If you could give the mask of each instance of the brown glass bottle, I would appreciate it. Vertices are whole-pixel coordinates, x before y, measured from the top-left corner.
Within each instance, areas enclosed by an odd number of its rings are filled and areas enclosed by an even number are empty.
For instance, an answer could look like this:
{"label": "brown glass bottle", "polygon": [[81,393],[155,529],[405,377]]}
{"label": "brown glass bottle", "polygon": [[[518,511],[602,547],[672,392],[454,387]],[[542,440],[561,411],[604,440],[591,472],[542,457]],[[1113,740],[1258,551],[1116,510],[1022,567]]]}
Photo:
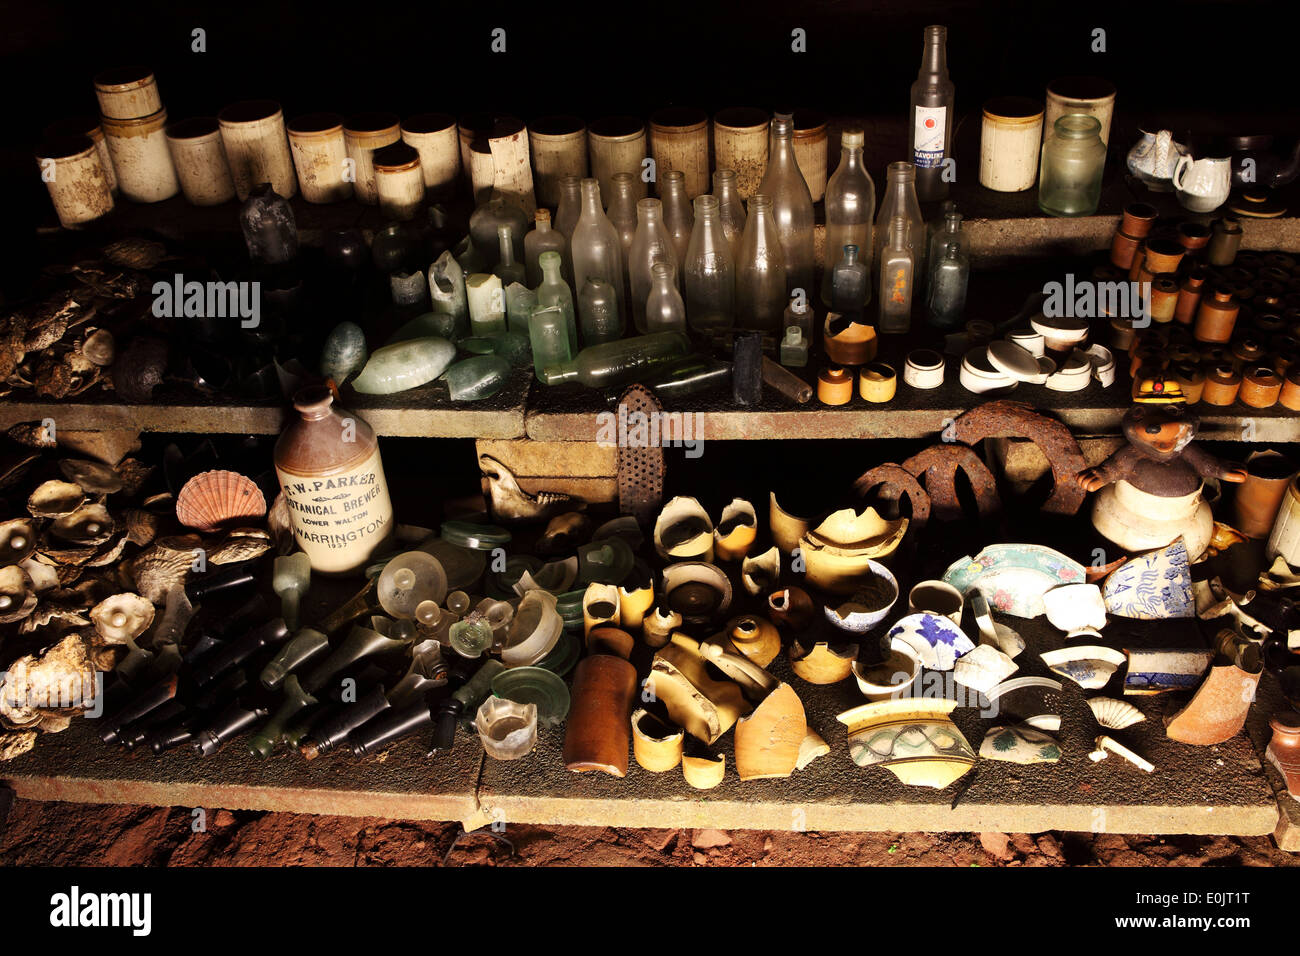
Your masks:
{"label": "brown glass bottle", "polygon": [[291,524],[297,544],[310,558],[313,572],[329,576],[343,576],[360,570],[388,540],[394,527],[393,514],[375,432],[361,419],[333,409],[333,393],[324,385],[301,389],[293,403],[301,417],[287,427],[276,444],[274,456],[276,474],[287,500]]}

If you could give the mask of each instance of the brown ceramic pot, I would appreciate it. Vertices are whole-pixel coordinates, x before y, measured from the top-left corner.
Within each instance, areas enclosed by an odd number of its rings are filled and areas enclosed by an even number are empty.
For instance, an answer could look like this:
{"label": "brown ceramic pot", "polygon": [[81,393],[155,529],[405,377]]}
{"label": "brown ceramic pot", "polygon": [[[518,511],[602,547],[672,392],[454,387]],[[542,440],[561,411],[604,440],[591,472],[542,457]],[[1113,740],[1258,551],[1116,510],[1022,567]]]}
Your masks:
{"label": "brown ceramic pot", "polygon": [[580,661],[575,670],[570,711],[566,720],[566,730],[562,753],[566,768],[574,772],[599,771],[622,778],[627,774],[631,730],[630,718],[637,687],[636,669],[629,661],[609,654],[594,654]]}
{"label": "brown ceramic pot", "polygon": [[1194,321],[1201,299],[1206,279],[1206,273],[1198,268],[1187,274],[1183,279],[1180,286],[1178,299],[1175,309],[1174,317],[1175,321],[1181,324],[1190,326]]}
{"label": "brown ceramic pot", "polygon": [[1174,274],[1162,274],[1154,277],[1151,284],[1150,301],[1150,310],[1152,320],[1159,323],[1165,323],[1173,321],[1179,294],[1179,287]]}
{"label": "brown ceramic pot", "polygon": [[1211,667],[1208,675],[1188,705],[1171,718],[1165,728],[1169,738],[1180,742],[1205,746],[1223,743],[1241,731],[1261,673],[1252,674],[1232,664]]}
{"label": "brown ceramic pot", "polygon": [[1220,364],[1211,368],[1207,374],[1201,400],[1207,404],[1219,406],[1228,406],[1235,402],[1241,383],[1240,375],[1229,365]]}
{"label": "brown ceramic pot", "polygon": [[1275,714],[1270,720],[1272,735],[1267,750],[1267,759],[1281,774],[1285,780],[1288,792],[1293,798],[1300,799],[1300,715],[1292,711]]}
{"label": "brown ceramic pot", "polygon": [[1131,269],[1141,243],[1141,237],[1130,235],[1121,230],[1114,235],[1110,251],[1110,262],[1119,269],[1126,270]]}
{"label": "brown ceramic pot", "polygon": [[1182,222],[1177,229],[1177,241],[1189,252],[1195,252],[1206,247],[1211,239],[1211,229],[1200,222]]}
{"label": "brown ceramic pot", "polygon": [[832,406],[844,405],[850,402],[853,396],[854,376],[850,370],[840,366],[830,366],[821,371],[818,376],[817,391],[818,399],[824,404]]}
{"label": "brown ceramic pot", "polygon": [[1292,366],[1288,371],[1281,391],[1279,400],[1280,404],[1292,411],[1300,411],[1300,366]]}
{"label": "brown ceramic pot", "polygon": [[1125,207],[1119,227],[1119,231],[1139,240],[1144,238],[1150,233],[1158,215],[1158,211],[1153,205],[1143,202],[1134,202]]}
{"label": "brown ceramic pot", "polygon": [[1188,404],[1195,404],[1201,400],[1205,382],[1205,374],[1202,369],[1195,364],[1184,362],[1173,366],[1171,370],[1171,376],[1181,389]]}
{"label": "brown ceramic pot", "polygon": [[1284,378],[1269,366],[1249,366],[1243,374],[1243,378],[1238,397],[1242,403],[1252,408],[1263,409],[1275,406],[1280,396]]}
{"label": "brown ceramic pot", "polygon": [[[1285,495],[1297,470],[1293,462],[1279,452],[1267,451],[1254,454],[1247,461],[1247,479],[1237,486],[1233,506],[1232,526],[1251,538],[1264,538],[1270,534]],[[1242,394],[1243,402],[1246,387],[1243,382]]]}
{"label": "brown ceramic pot", "polygon": [[1239,311],[1239,305],[1230,292],[1221,289],[1215,291],[1211,297],[1203,297],[1198,308],[1194,330],[1197,341],[1219,343],[1228,342],[1231,338]]}

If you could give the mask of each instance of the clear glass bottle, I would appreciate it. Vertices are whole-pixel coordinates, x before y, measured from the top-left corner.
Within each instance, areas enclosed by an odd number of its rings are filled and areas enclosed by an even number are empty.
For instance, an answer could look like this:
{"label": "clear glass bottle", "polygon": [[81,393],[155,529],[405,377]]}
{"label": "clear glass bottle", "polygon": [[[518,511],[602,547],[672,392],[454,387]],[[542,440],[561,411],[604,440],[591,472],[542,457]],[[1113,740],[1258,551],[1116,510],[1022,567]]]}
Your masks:
{"label": "clear glass bottle", "polygon": [[569,362],[551,366],[546,369],[544,381],[548,384],[577,382],[591,388],[598,388],[627,384],[642,374],[647,368],[685,355],[690,349],[690,339],[686,333],[679,331],[666,331],[606,342],[585,348]]}
{"label": "clear glass bottle", "polygon": [[570,350],[572,354],[576,354],[578,347],[576,316],[572,292],[561,274],[561,259],[558,253],[551,251],[541,255],[540,262],[543,278],[536,291],[538,309],[559,308],[564,315],[567,324]]}
{"label": "clear glass bottle", "polygon": [[861,129],[853,128],[844,130],[841,140],[841,155],[839,163],[827,184],[824,202],[826,225],[826,259],[821,290],[822,303],[829,306],[832,302],[832,274],[835,263],[833,251],[842,251],[845,246],[852,244],[858,247],[860,261],[867,271],[868,278],[863,305],[871,301],[872,235],[872,219],[875,209],[875,186],[863,162],[864,133]]}
{"label": "clear glass bottle", "polygon": [[772,211],[772,200],[764,194],[757,193],[750,197],[748,215],[736,277],[737,327],[773,331],[780,328],[786,305],[786,270],[783,250]]}
{"label": "clear glass bottle", "polygon": [[882,252],[888,241],[888,235],[893,218],[902,214],[909,222],[909,244],[913,251],[917,275],[925,276],[926,252],[924,238],[926,234],[926,228],[915,189],[916,167],[909,162],[895,162],[887,167],[887,183],[873,231],[873,263],[879,263]]}
{"label": "clear glass bottle", "polygon": [[537,293],[534,289],[528,288],[520,283],[513,283],[505,288],[505,296],[508,328],[527,336],[529,332],[529,319],[538,306]]}
{"label": "clear glass bottle", "polygon": [[637,225],[637,203],[640,195],[638,191],[635,177],[630,172],[621,172],[611,175],[610,184],[613,194],[610,198],[606,213],[619,235],[621,250],[621,262],[624,276],[624,295],[630,291],[627,287],[630,275],[629,256]]}
{"label": "clear glass bottle", "polygon": [[1080,112],[1059,117],[1051,134],[1043,144],[1039,176],[1039,207],[1049,215],[1067,217],[1091,215],[1096,212],[1100,199],[1106,151],[1100,137],[1100,123],[1095,117]]}
{"label": "clear glass bottle", "polygon": [[600,277],[589,277],[579,296],[578,306],[581,337],[581,345],[585,347],[621,338],[624,331],[624,320],[618,309],[617,295],[611,284]]}
{"label": "clear glass bottle", "polygon": [[560,182],[560,197],[553,222],[553,228],[565,238],[565,245],[562,255],[564,261],[562,270],[565,275],[571,278],[573,274],[572,249],[572,237],[582,208],[581,180],[575,176],[564,176]]}
{"label": "clear glass bottle", "polygon": [[493,199],[477,207],[470,216],[469,225],[472,245],[485,265],[484,271],[492,271],[499,262],[500,252],[498,226],[505,225],[510,226],[515,262],[522,262],[524,257],[523,239],[528,227],[528,219],[522,208],[514,202],[504,199]]}
{"label": "clear glass bottle", "polygon": [[694,222],[691,199],[687,196],[684,173],[679,170],[669,170],[662,174],[659,181],[659,190],[663,207],[662,216],[664,226],[671,238],[676,262],[679,266],[685,262]]}
{"label": "clear glass bottle", "polygon": [[783,337],[779,346],[779,361],[781,365],[792,367],[806,367],[808,360],[809,344],[803,334],[803,330],[797,325],[790,325],[785,328]]}
{"label": "clear glass bottle", "polygon": [[795,158],[792,139],[794,122],[789,114],[776,114],[770,124],[768,164],[758,192],[771,200],[771,211],[781,243],[786,273],[786,294],[801,288],[809,296],[813,290],[814,255],[813,250],[814,216],[811,194]]}
{"label": "clear glass bottle", "polygon": [[546,383],[545,368],[567,364],[574,355],[570,342],[567,316],[559,306],[539,306],[529,319],[529,338],[533,356],[535,372],[539,382]]}
{"label": "clear glass bottle", "polygon": [[928,296],[934,274],[945,247],[950,243],[957,243],[962,254],[968,255],[968,238],[962,230],[962,214],[956,210],[956,204],[950,201],[945,203],[940,222],[932,232],[927,251],[927,273],[925,287]]}
{"label": "clear glass bottle", "polygon": [[692,329],[702,331],[731,328],[735,317],[736,266],[732,249],[725,235],[721,218],[719,201],[715,196],[703,195],[695,199],[695,220],[685,260],[685,297],[688,320]]}
{"label": "clear glass bottle", "polygon": [[715,170],[713,177],[713,195],[718,201],[718,215],[724,235],[731,247],[733,261],[738,261],[746,220],[745,206],[738,192],[736,172],[728,169]]}
{"label": "clear glass bottle", "polygon": [[526,269],[522,262],[517,262],[514,253],[515,245],[511,226],[502,224],[497,227],[499,254],[499,260],[492,273],[502,280],[503,287],[515,282],[522,284],[526,281]]}
{"label": "clear glass bottle", "polygon": [[932,324],[941,329],[949,329],[960,325],[963,316],[969,279],[969,260],[960,243],[955,240],[944,243],[935,263],[928,300],[928,310]]}
{"label": "clear glass bottle", "polygon": [[861,313],[865,307],[867,290],[869,286],[867,266],[859,260],[859,247],[851,243],[843,247],[842,254],[832,271],[832,298],[831,307],[834,311],[844,314],[854,314]]}
{"label": "clear glass bottle", "polygon": [[676,269],[679,264],[676,258],[673,242],[662,221],[662,203],[659,199],[648,198],[637,201],[638,226],[629,254],[629,278],[632,322],[639,333],[647,332],[645,313],[646,302],[652,283],[652,268],[655,260],[661,258],[669,263]]}
{"label": "clear glass bottle", "polygon": [[646,321],[647,333],[674,330],[686,331],[686,306],[676,285],[675,270],[670,263],[661,259],[656,261],[652,268],[652,283],[646,305]]}
{"label": "clear glass bottle", "polygon": [[627,305],[623,288],[623,274],[621,262],[621,244],[616,230],[605,214],[601,205],[599,181],[593,178],[582,179],[582,211],[574,230],[571,246],[575,287],[581,288],[589,277],[595,276],[606,279],[618,292],[620,314],[624,314]]}
{"label": "clear glass bottle", "polygon": [[906,333],[910,327],[913,286],[915,271],[914,255],[908,238],[913,225],[903,215],[896,215],[892,219],[888,233],[888,243],[882,253],[877,327],[881,333]]}
{"label": "clear glass bottle", "polygon": [[924,31],[924,47],[920,69],[910,92],[909,135],[909,153],[917,169],[916,186],[919,198],[926,202],[942,199],[948,194],[948,183],[943,179],[944,161],[951,155],[954,96],[954,86],[948,75],[946,56],[946,28],[942,26],[927,26]]}
{"label": "clear glass bottle", "polygon": [[562,262],[561,271],[564,275],[564,264],[567,242],[563,234],[553,227],[549,210],[542,208],[535,211],[534,228],[525,237],[525,253],[526,285],[531,289],[535,289],[542,280],[542,273],[539,261],[541,254],[547,251],[554,251],[560,254]]}

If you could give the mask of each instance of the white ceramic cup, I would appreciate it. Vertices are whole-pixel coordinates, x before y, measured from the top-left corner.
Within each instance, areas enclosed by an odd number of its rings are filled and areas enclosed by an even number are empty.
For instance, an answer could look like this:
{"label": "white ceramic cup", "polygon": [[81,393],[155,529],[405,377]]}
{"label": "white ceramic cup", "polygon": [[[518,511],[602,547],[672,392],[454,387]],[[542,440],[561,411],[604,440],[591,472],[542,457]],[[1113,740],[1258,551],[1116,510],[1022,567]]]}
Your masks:
{"label": "white ceramic cup", "polygon": [[909,605],[910,613],[927,612],[947,617],[960,627],[964,599],[962,593],[952,586],[941,580],[924,580],[915,585],[909,593]]}

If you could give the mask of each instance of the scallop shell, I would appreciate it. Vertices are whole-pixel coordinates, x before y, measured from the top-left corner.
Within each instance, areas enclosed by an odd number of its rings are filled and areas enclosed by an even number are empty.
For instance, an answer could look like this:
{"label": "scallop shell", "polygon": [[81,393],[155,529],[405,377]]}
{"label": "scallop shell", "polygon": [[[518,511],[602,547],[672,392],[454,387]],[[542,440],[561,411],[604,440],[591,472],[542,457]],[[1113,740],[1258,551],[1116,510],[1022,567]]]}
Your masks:
{"label": "scallop shell", "polygon": [[103,248],[104,257],[115,265],[148,271],[166,256],[166,247],[161,243],[150,240],[135,238],[125,238],[111,243]]}
{"label": "scallop shell", "polygon": [[115,523],[107,508],[101,504],[89,503],[79,507],[71,513],[54,520],[50,527],[51,536],[78,546],[97,545],[103,544],[112,538],[115,530]]}
{"label": "scallop shell", "polygon": [[1145,720],[1145,715],[1135,706],[1125,701],[1107,697],[1096,697],[1088,700],[1087,702],[1098,724],[1106,729],[1121,730]]}
{"label": "scallop shell", "polygon": [[267,506],[262,492],[252,480],[236,472],[216,470],[202,473],[192,478],[182,487],[176,502],[176,515],[182,524],[206,532],[216,531],[223,525],[231,522],[252,519],[260,519],[266,514]]}
{"label": "scallop shell", "polygon": [[229,535],[208,551],[207,560],[210,564],[217,565],[231,564],[258,557],[270,550],[272,543],[269,532],[259,529],[242,528],[231,531]]}
{"label": "scallop shell", "polygon": [[90,609],[90,617],[99,636],[107,644],[124,644],[137,638],[147,630],[154,620],[155,612],[153,604],[138,594],[127,592],[110,596]]}
{"label": "scallop shell", "polygon": [[111,494],[122,490],[123,483],[121,478],[114,469],[102,463],[84,459],[65,459],[59,462],[60,469],[66,478],[91,494]]}
{"label": "scallop shell", "polygon": [[37,605],[37,599],[32,581],[26,572],[15,564],[0,568],[0,623],[8,623],[20,620],[30,615]]}
{"label": "scallop shell", "polygon": [[17,564],[23,561],[35,550],[37,539],[34,524],[30,518],[15,518],[0,523],[0,565]]}
{"label": "scallop shell", "polygon": [[39,485],[32,493],[27,502],[27,507],[32,517],[57,518],[71,514],[86,501],[86,494],[80,486],[71,482],[56,480],[50,480]]}
{"label": "scallop shell", "polygon": [[128,541],[138,546],[143,547],[153,541],[157,534],[161,524],[161,520],[157,514],[141,509],[132,509],[127,511],[124,517],[124,522]]}

